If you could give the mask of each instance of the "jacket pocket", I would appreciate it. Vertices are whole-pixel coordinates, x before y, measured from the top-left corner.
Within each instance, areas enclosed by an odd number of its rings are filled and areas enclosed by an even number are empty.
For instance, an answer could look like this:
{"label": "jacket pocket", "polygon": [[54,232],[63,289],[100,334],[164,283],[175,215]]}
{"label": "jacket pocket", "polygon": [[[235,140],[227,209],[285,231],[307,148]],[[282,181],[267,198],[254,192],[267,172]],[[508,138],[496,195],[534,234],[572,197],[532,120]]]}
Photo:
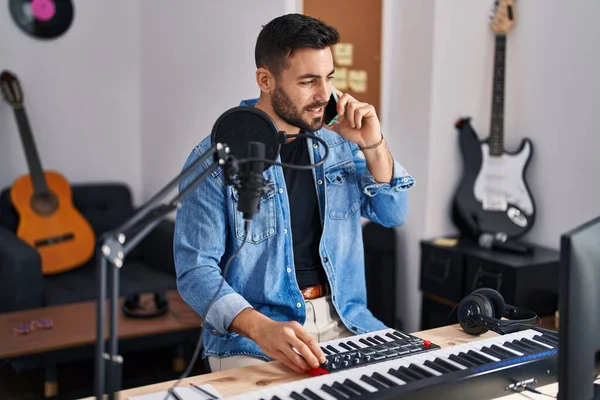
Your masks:
{"label": "jacket pocket", "polygon": [[360,208],[360,195],[357,184],[356,175],[356,166],[352,160],[347,160],[339,163],[328,168],[325,172],[325,176],[327,181],[326,192],[329,216],[333,219],[347,219],[354,215]]}
{"label": "jacket pocket", "polygon": [[244,227],[244,221],[242,213],[237,210],[239,199],[239,193],[235,188],[231,188],[231,192],[234,217],[235,231],[236,237],[240,240],[244,240],[249,243],[257,244],[275,235],[276,229],[275,194],[276,192],[274,188],[270,188],[269,191],[262,196],[259,203],[259,212],[254,215],[251,221],[248,235],[246,238]]}

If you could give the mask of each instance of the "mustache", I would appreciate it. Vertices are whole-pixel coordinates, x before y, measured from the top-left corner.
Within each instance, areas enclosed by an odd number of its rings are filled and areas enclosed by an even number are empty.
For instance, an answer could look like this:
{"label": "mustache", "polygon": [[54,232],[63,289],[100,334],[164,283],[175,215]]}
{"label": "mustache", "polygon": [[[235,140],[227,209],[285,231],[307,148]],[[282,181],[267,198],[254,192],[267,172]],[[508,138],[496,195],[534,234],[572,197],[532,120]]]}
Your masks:
{"label": "mustache", "polygon": [[305,109],[313,109],[322,107],[327,105],[329,103],[327,102],[317,102],[319,103],[314,103],[306,107]]}

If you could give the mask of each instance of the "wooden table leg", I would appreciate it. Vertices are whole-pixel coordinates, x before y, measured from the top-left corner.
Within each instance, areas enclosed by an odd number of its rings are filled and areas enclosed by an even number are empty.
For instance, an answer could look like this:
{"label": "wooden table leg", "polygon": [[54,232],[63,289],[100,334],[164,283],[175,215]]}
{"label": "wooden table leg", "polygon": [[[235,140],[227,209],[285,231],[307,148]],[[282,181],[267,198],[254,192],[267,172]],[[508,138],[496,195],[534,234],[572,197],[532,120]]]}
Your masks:
{"label": "wooden table leg", "polygon": [[56,396],[58,393],[58,386],[56,370],[56,365],[50,365],[45,368],[44,395],[46,398]]}

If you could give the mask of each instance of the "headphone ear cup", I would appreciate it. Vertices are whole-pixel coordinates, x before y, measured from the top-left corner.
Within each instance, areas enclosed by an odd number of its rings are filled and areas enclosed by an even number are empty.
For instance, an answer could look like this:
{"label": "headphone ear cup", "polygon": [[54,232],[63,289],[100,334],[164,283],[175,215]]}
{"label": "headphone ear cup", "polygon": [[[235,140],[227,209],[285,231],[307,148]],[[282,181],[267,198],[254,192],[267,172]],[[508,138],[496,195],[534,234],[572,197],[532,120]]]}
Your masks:
{"label": "headphone ear cup", "polygon": [[459,322],[463,330],[467,333],[473,335],[479,335],[488,331],[488,328],[482,326],[477,323],[476,315],[487,317],[493,317],[494,312],[492,304],[485,297],[475,293],[472,294],[465,297],[459,304],[458,317]]}
{"label": "headphone ear cup", "polygon": [[499,319],[503,318],[505,311],[505,302],[501,294],[495,290],[490,288],[479,288],[472,293],[477,294],[484,296],[489,300],[493,307],[494,311],[494,316],[492,317]]}
{"label": "headphone ear cup", "polygon": [[167,298],[161,293],[156,292],[158,293],[154,293],[154,297],[156,309],[156,316],[158,316],[164,314],[168,311],[169,305]]}

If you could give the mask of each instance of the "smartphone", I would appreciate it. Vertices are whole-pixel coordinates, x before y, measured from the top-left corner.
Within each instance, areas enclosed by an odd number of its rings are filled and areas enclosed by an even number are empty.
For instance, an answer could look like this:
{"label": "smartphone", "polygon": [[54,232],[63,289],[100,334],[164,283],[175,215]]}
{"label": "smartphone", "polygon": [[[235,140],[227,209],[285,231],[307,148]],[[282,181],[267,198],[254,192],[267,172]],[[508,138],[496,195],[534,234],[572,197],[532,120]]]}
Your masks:
{"label": "smartphone", "polygon": [[323,121],[326,126],[330,126],[334,124],[338,120],[339,116],[337,112],[337,104],[338,98],[335,89],[332,92],[330,99],[324,111]]}

